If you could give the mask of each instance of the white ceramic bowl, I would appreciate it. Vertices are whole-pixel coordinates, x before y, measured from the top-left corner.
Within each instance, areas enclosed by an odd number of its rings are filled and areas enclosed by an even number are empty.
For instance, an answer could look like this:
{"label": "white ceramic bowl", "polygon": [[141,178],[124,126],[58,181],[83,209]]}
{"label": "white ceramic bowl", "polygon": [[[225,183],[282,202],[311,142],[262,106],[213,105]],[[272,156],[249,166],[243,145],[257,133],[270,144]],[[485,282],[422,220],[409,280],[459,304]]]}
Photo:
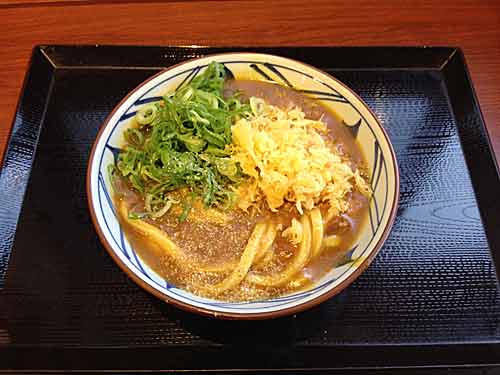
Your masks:
{"label": "white ceramic bowl", "polygon": [[[237,319],[254,319],[275,317],[293,313],[309,308],[333,296],[348,286],[362,271],[366,269],[382,246],[389,233],[395,217],[399,193],[399,176],[394,152],[386,133],[374,115],[363,101],[341,82],[314,67],[286,58],[264,54],[248,53],[230,53],[210,56],[184,62],[159,73],[146,81],[125,97],[111,113],[101,128],[92,150],[87,173],[87,189],[90,212],[99,237],[109,253],[121,268],[139,285],[159,298],[187,310],[219,317]],[[271,80],[302,90],[338,114],[354,133],[365,156],[371,175],[371,185],[374,193],[369,206],[369,218],[362,227],[357,244],[350,253],[351,262],[330,270],[318,283],[308,290],[268,300],[240,303],[232,303],[199,297],[169,284],[149,268],[137,255],[124,235],[116,216],[110,195],[110,184],[106,171],[107,164],[113,163],[119,146],[124,143],[123,134],[132,116],[141,105],[160,99],[163,94],[173,91],[183,82],[192,78],[203,70],[212,61],[222,62],[236,78]]]}

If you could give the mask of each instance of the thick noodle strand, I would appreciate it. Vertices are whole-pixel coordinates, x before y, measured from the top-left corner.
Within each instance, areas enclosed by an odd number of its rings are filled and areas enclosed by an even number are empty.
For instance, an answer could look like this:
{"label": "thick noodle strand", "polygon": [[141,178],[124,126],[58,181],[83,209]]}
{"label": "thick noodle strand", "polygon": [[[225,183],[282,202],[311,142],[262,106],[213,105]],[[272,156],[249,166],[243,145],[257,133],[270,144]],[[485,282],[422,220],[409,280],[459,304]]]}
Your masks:
{"label": "thick noodle strand", "polygon": [[130,219],[128,215],[128,210],[125,202],[122,199],[118,204],[118,214],[123,222],[140,235],[147,238],[163,253],[158,255],[167,255],[175,259],[183,256],[182,251],[158,228],[150,224],[138,219]]}
{"label": "thick noodle strand", "polygon": [[290,290],[296,290],[300,288],[302,288],[311,283],[311,282],[312,281],[301,274],[299,275],[298,275],[293,279],[286,285],[286,288]]}
{"label": "thick noodle strand", "polygon": [[319,208],[315,207],[310,211],[309,215],[311,220],[312,228],[312,242],[311,249],[312,257],[318,256],[320,252],[324,233],[324,228],[322,216]]}
{"label": "thick noodle strand", "polygon": [[269,287],[275,287],[284,285],[288,282],[306,265],[310,258],[311,252],[311,224],[308,215],[303,215],[300,220],[303,227],[303,238],[298,252],[285,270],[275,275],[262,275],[250,274],[247,276],[247,280],[252,283],[260,286]]}
{"label": "thick noodle strand", "polygon": [[209,287],[212,293],[219,294],[240,284],[247,274],[259,249],[259,245],[266,229],[266,225],[262,223],[257,223],[244,250],[239,262],[237,266],[231,274],[231,275],[219,283]]}
{"label": "thick noodle strand", "polygon": [[277,227],[275,223],[270,223],[267,227],[265,232],[259,245],[259,248],[254,260],[254,265],[261,263],[266,256],[270,253],[272,254],[271,248],[274,241],[276,237],[277,231]]}
{"label": "thick noodle strand", "polygon": [[269,249],[259,261],[255,261],[252,267],[253,270],[260,270],[262,269],[272,261],[275,254],[273,250],[271,249]]}

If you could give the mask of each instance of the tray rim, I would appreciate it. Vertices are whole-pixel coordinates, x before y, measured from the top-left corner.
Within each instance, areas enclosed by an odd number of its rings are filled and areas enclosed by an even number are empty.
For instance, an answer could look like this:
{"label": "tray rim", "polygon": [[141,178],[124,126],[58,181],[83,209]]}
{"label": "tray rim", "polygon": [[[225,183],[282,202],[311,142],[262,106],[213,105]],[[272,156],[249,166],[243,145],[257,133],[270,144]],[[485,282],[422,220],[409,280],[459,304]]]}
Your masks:
{"label": "tray rim", "polygon": [[[273,54],[273,51],[287,50],[289,52],[295,50],[305,50],[312,51],[316,50],[348,52],[358,51],[382,53],[389,50],[393,53],[406,52],[398,58],[406,58],[409,53],[423,54],[428,53],[427,58],[432,57],[436,54],[441,54],[433,66],[426,65],[411,65],[412,58],[407,58],[407,63],[388,67],[384,61],[384,67],[368,67],[373,65],[373,61],[378,61],[378,55],[371,56],[370,63],[354,67],[350,64],[344,68],[336,68],[332,70],[346,69],[353,70],[361,69],[366,70],[393,70],[398,69],[407,70],[419,70],[419,66],[424,70],[441,70],[456,51],[461,51],[460,47],[445,45],[414,45],[402,46],[390,45],[368,46],[325,46],[315,45],[281,46],[276,45],[258,46],[247,45],[233,46],[203,45],[168,45],[98,44],[39,44],[34,46],[33,50],[40,50],[54,68],[61,69],[155,69],[162,70],[168,68],[164,66],[124,64],[120,60],[114,61],[112,65],[103,65],[99,63],[92,64],[83,60],[68,64],[57,60],[63,57],[66,49],[73,53],[84,52],[80,57],[86,58],[93,51],[111,49],[115,50],[136,48],[152,50],[176,50],[183,51],[190,50],[199,53],[179,61],[185,61],[201,55],[244,52],[252,52]],[[56,49],[63,51],[61,55],[54,53]],[[339,59],[336,55],[336,64]],[[300,62],[308,63],[304,61],[299,59]],[[398,62],[395,58],[393,61]]]}
{"label": "tray rim", "polygon": [[[496,274],[497,281],[500,286],[500,233],[497,229],[500,225],[500,201],[497,197],[496,192],[500,191],[500,169],[486,124],[466,61],[465,55],[461,49],[456,49],[442,67],[443,85],[448,97],[448,102],[460,140],[460,144],[476,199],[477,206],[480,212],[481,220],[489,246],[492,259]],[[462,116],[466,109],[453,105],[459,99],[454,91],[449,89],[453,85],[458,85],[471,95],[469,103],[465,102],[464,104],[470,106],[470,111],[474,111],[476,115],[476,128],[480,132],[474,135],[476,142],[470,142],[465,136],[464,126],[459,126],[457,118],[464,122],[468,120]],[[490,178],[492,186],[479,183],[478,180]],[[456,70],[461,70],[463,80],[457,80]],[[483,164],[480,172],[478,160]],[[484,164],[489,165],[484,169]]]}

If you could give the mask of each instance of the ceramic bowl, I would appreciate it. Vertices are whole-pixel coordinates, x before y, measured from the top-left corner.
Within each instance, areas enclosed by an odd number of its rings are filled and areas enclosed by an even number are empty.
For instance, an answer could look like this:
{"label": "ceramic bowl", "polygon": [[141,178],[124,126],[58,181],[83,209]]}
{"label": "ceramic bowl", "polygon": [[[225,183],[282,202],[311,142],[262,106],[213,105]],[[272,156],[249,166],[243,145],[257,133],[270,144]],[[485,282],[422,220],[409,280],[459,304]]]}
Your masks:
{"label": "ceramic bowl", "polygon": [[[92,149],[87,172],[87,189],[90,212],[97,232],[105,248],[124,272],[141,287],[163,300],[190,311],[229,319],[254,319],[275,317],[302,311],[330,298],[348,286],[367,268],[381,248],[389,233],[394,220],[398,202],[399,188],[399,176],[394,152],[387,135],[380,123],[364,102],[348,87],[333,77],[309,65],[283,57],[252,53],[230,53],[204,57],[184,62],[161,72],[150,78],[127,95],[110,114],[102,126]],[[350,261],[329,271],[310,289],[267,300],[234,303],[199,297],[176,287],[160,277],[141,260],[125,237],[116,215],[111,196],[111,187],[105,168],[116,159],[120,146],[124,143],[123,132],[129,125],[129,120],[143,104],[159,100],[162,95],[172,91],[204,70],[211,61],[221,61],[235,78],[275,81],[303,92],[337,113],[356,138],[364,154],[370,173],[370,182],[374,193],[369,204],[369,219],[363,224],[356,244],[348,254]]]}

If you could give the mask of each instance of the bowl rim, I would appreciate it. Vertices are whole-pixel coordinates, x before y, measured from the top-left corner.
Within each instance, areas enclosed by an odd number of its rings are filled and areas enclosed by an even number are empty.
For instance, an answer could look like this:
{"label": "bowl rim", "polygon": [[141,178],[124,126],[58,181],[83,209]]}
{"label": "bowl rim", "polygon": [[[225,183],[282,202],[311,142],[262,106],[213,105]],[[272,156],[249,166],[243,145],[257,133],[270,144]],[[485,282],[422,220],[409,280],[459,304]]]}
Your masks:
{"label": "bowl rim", "polygon": [[[86,176],[86,185],[87,201],[92,222],[100,241],[110,256],[125,274],[143,289],[156,297],[185,311],[211,317],[230,320],[260,320],[280,317],[301,312],[321,303],[340,293],[356,280],[368,267],[381,249],[393,226],[396,216],[399,203],[400,187],[400,178],[399,169],[393,146],[386,131],[373,111],[352,89],[331,75],[311,65],[291,58],[271,54],[248,51],[244,52],[240,51],[211,54],[182,61],[158,72],[142,82],[127,94],[113,109],[104,120],[95,138],[88,161]],[[247,55],[249,54],[288,60],[306,67],[326,76],[337,84],[348,90],[371,114],[386,141],[394,165],[395,189],[388,221],[379,239],[368,256],[364,259],[348,277],[336,286],[313,299],[293,306],[273,311],[247,313],[221,312],[201,307],[197,307],[166,295],[150,286],[140,278],[115,254],[97,221],[91,189],[91,175],[93,162],[98,144],[104,131],[109,125],[111,119],[117,110],[136,92],[153,79],[189,62],[193,62],[197,60],[232,55]]]}

